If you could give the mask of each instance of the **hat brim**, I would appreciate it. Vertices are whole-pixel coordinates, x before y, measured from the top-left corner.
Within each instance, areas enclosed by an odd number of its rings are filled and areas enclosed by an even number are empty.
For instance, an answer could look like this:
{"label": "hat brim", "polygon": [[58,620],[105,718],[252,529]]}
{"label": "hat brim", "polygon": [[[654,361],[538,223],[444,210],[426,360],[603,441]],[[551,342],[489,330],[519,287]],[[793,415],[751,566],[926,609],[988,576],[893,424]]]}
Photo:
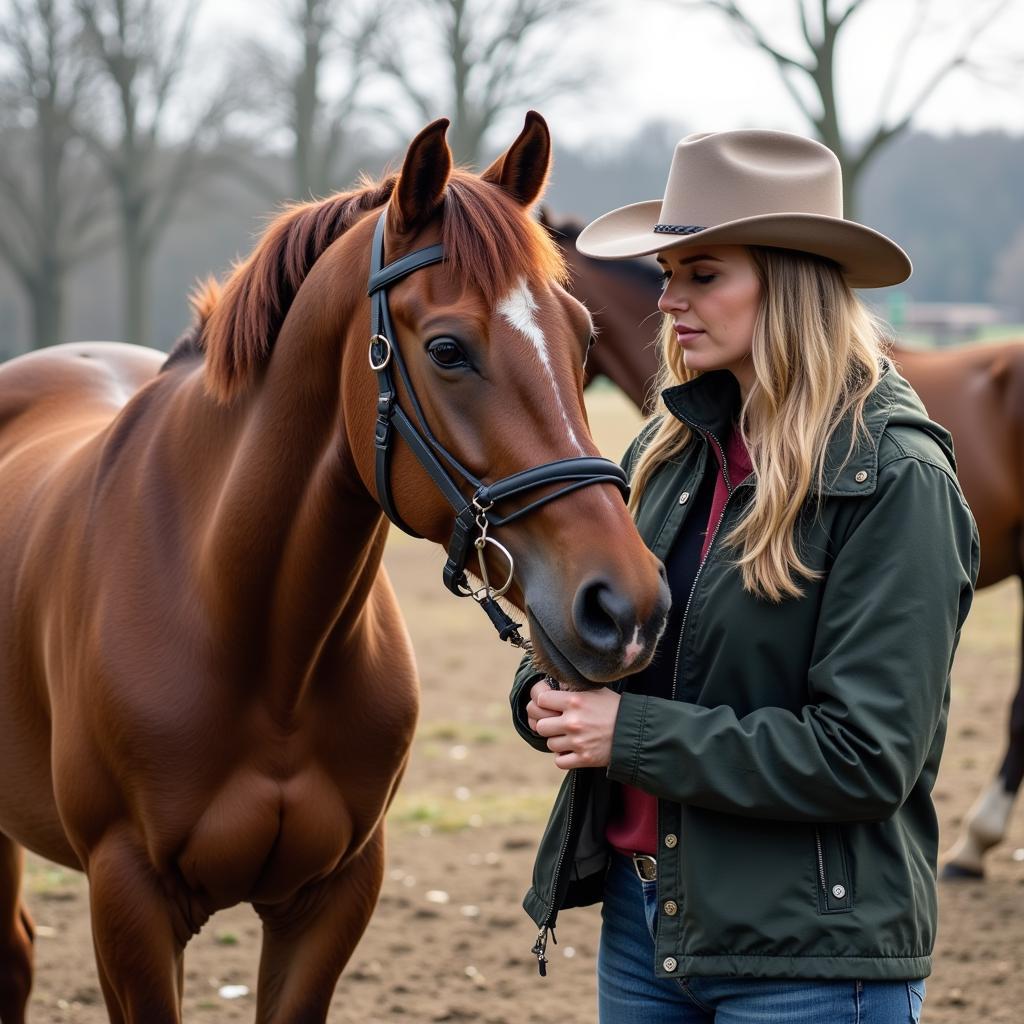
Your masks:
{"label": "hat brim", "polygon": [[679,247],[703,244],[733,244],[756,245],[796,250],[826,257],[838,264],[848,284],[856,288],[886,287],[904,282],[912,272],[912,263],[901,247],[883,234],[853,221],[811,214],[790,213],[772,214],[729,221],[688,235],[654,232],[661,212],[662,201],[653,200],[619,208],[595,220],[580,233],[575,245],[582,254],[596,259],[611,260],[639,257]]}

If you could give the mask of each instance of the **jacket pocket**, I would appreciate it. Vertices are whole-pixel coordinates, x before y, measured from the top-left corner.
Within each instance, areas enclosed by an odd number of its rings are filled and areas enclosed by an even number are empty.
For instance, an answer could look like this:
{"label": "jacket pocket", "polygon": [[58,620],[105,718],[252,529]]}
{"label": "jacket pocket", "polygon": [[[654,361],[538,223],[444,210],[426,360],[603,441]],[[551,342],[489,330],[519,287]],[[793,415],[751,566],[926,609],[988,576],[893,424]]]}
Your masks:
{"label": "jacket pocket", "polygon": [[814,827],[814,846],[815,867],[818,884],[817,889],[818,912],[822,914],[850,912],[853,908],[853,882],[841,827],[835,824],[823,824]]}

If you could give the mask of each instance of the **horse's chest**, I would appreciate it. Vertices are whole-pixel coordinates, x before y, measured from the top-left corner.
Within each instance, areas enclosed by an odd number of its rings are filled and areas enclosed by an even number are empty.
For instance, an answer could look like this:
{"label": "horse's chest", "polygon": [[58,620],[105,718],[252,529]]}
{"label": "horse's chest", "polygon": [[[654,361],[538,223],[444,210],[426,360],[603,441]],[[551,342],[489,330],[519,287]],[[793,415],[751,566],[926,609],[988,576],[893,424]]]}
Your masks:
{"label": "horse's chest", "polygon": [[282,782],[254,770],[240,771],[227,780],[201,813],[176,861],[188,888],[206,894],[215,908],[245,901],[273,903],[288,899],[301,887],[331,873],[362,840],[372,825],[361,807],[351,805],[337,785],[324,771],[314,766]]}

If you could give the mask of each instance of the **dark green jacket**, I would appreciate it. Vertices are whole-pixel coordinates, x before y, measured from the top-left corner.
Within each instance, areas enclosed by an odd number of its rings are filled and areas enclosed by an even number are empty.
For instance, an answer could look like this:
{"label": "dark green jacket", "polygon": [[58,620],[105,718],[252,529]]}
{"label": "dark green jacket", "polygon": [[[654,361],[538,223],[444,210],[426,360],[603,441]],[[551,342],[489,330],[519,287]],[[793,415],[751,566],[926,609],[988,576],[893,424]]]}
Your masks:
{"label": "dark green jacket", "polygon": [[[889,367],[866,403],[867,440],[861,436],[845,464],[852,426],[843,423],[830,444],[824,493],[809,496],[799,532],[802,556],[823,578],[803,584],[803,596],[774,604],[746,593],[729,552],[716,540],[698,572],[680,634],[662,637],[657,656],[676,663],[673,700],[623,692],[609,768],[568,771],[542,841],[524,906],[545,938],[560,909],[599,901],[608,857],[604,834],[611,780],[637,786],[659,797],[659,906],[671,900],[679,910],[658,917],[655,970],[659,976],[718,975],[839,979],[915,979],[929,975],[936,928],[937,820],[931,797],[946,729],[950,665],[971,600],[979,562],[978,532],[958,485],[949,433],[929,418],[908,383]],[[653,552],[664,560],[692,504],[679,502],[681,493],[695,491],[709,457],[707,440],[699,432],[683,454],[652,477],[638,510],[637,528]],[[721,370],[665,392],[666,406],[681,420],[724,441],[740,401],[735,379]],[[527,725],[523,709],[538,672],[524,661],[510,696],[517,730],[539,751],[547,746]],[[731,492],[717,536],[727,534],[753,493],[753,475]],[[625,456],[630,470],[638,441]]]}

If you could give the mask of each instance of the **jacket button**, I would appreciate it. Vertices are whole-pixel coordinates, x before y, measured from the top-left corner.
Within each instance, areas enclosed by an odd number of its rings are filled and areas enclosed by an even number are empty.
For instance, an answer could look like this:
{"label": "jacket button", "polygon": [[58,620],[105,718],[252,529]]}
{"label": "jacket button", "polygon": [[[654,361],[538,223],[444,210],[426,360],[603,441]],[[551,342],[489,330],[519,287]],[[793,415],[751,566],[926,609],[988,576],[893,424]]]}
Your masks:
{"label": "jacket button", "polygon": [[678,837],[674,834],[667,834],[664,839],[664,844],[667,848],[671,849],[676,847],[678,843]]}
{"label": "jacket button", "polygon": [[855,478],[856,482],[861,483],[865,482],[868,477],[868,473],[862,469],[855,474]]}
{"label": "jacket button", "polygon": [[663,968],[665,971],[670,973],[675,971],[678,965],[676,958],[670,956],[663,959]]}
{"label": "jacket button", "polygon": [[665,914],[669,916],[675,916],[678,911],[678,906],[676,902],[672,900],[666,900],[663,906]]}
{"label": "jacket button", "polygon": [[684,490],[679,498],[679,505],[685,505],[688,501],[690,496],[690,492]]}
{"label": "jacket button", "polygon": [[832,888],[832,893],[835,898],[840,900],[846,897],[846,888],[841,884],[837,883]]}

